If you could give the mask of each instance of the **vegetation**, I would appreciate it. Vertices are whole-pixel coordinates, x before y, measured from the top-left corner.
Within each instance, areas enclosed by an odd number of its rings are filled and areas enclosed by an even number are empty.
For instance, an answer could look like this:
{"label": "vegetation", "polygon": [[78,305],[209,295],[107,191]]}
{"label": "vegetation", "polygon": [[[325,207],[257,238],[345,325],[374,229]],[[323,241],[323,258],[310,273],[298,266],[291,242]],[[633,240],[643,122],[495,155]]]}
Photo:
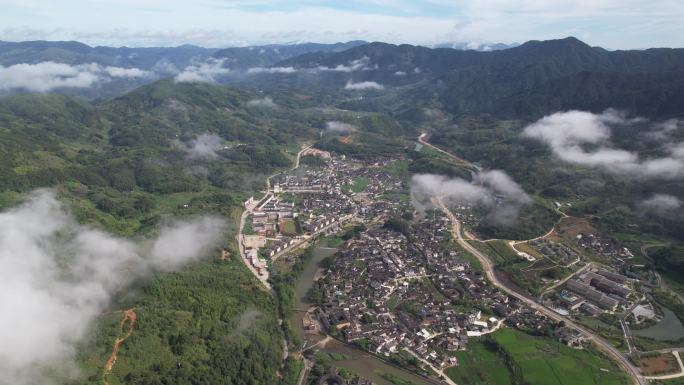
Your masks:
{"label": "vegetation", "polygon": [[382,373],[380,376],[394,385],[414,385],[416,384],[411,381],[407,380],[400,378],[400,377],[390,373]]}
{"label": "vegetation", "polygon": [[[141,287],[134,303],[119,303],[123,307],[133,307],[138,317],[138,323],[132,335],[126,340],[110,378],[111,383],[141,384],[200,384],[213,383],[250,384],[277,383],[276,374],[281,365],[282,351],[279,328],[275,318],[275,304],[271,296],[259,288],[258,284],[238,259],[232,259],[225,261],[203,262],[177,273],[166,274]],[[88,369],[86,383],[101,383],[101,372],[113,340],[113,332],[117,330],[120,314],[103,316],[89,345],[79,352],[79,359]]]}
{"label": "vegetation", "polygon": [[[484,238],[527,239],[546,233],[560,217],[554,202],[572,203],[567,214],[591,219],[591,228],[642,244],[646,239],[670,244],[651,252],[652,264],[670,277],[684,278],[684,222],[680,216],[643,215],[635,203],[658,192],[684,198],[684,183],[651,184],[561,162],[544,146],[521,136],[521,130],[530,121],[557,110],[575,108],[597,111],[613,106],[658,119],[680,114],[683,97],[682,50],[650,50],[647,55],[637,52],[614,52],[591,48],[573,38],[547,42],[529,42],[516,49],[485,54],[469,51],[435,50],[419,47],[353,43],[332,48],[299,45],[281,54],[272,50],[258,57],[243,49],[225,49],[216,55],[255,65],[304,66],[312,60],[333,67],[366,56],[372,62],[391,62],[397,66],[388,74],[383,67],[367,73],[388,86],[385,92],[370,92],[362,98],[340,88],[349,78],[330,74],[324,79],[303,75],[292,80],[254,79],[244,88],[174,82],[167,78],[125,93],[139,83],[117,84],[104,96],[122,95],[113,99],[90,102],[62,95],[17,95],[0,98],[0,209],[18,204],[25,193],[37,188],[54,188],[80,221],[122,236],[144,238],[166,217],[214,213],[234,220],[225,238],[232,241],[241,202],[263,188],[265,177],[290,166],[301,141],[316,141],[317,148],[362,158],[401,154],[409,158],[390,167],[389,172],[409,178],[414,173],[435,173],[470,180],[470,169],[431,150],[414,146],[418,133],[431,132],[431,142],[487,169],[502,169],[522,185],[533,201],[521,209],[520,220],[510,226],[484,219],[473,230]],[[262,290],[236,256],[234,243],[225,243],[234,259],[196,263],[177,273],[163,274],[122,293],[112,309],[135,308],[139,322],[132,336],[126,340],[110,378],[111,384],[295,384],[303,363],[292,358],[282,362],[282,341],[295,342],[287,321],[278,326],[277,316],[287,320],[294,301],[294,283],[312,253],[308,248],[290,270],[271,274],[275,297]],[[447,372],[459,383],[616,384],[625,382],[618,370],[594,351],[575,351],[546,339],[506,330],[473,344],[471,354],[456,353],[462,365]],[[102,315],[77,354],[84,376],[78,383],[102,383],[102,370],[118,328],[118,313]],[[35,43],[19,47],[10,42],[0,47],[0,65],[55,54],[72,64],[91,59],[108,65],[112,57],[77,43],[58,43],[48,50]],[[522,274],[523,262],[503,241],[478,243],[519,286],[536,293],[540,278],[566,273],[560,269],[533,276]],[[645,156],[652,150],[640,141],[640,132],[615,132],[615,144]],[[321,131],[329,120],[349,121],[357,129],[343,135]],[[684,307],[666,293],[655,291],[654,297],[684,320]],[[263,98],[262,88],[272,93],[278,108],[250,108],[248,101]],[[203,57],[215,53],[189,47],[171,61],[180,65],[196,55]],[[332,247],[357,236],[364,227],[356,226],[325,243]],[[387,220],[385,227],[408,234],[408,216]],[[392,306],[414,314],[420,314],[421,304],[390,302]],[[216,143],[208,150],[195,147],[200,135],[209,135]],[[361,193],[369,182],[359,178],[343,189]],[[142,67],[158,62],[155,54],[139,52]],[[315,167],[324,164],[320,157],[304,156],[301,163]],[[384,197],[407,201],[409,191],[397,191]],[[295,221],[287,221],[284,231],[293,234],[298,231]],[[476,269],[482,266],[467,253],[462,253]],[[316,49],[331,52],[292,57]],[[607,338],[620,333],[605,329]],[[394,76],[396,70],[407,72],[408,76]],[[459,249],[451,240],[444,247]],[[404,385],[404,380],[385,379]]]}
{"label": "vegetation", "polygon": [[363,178],[356,178],[351,185],[344,185],[342,186],[342,190],[348,192],[359,193],[363,191],[368,185],[370,183],[367,179]]}
{"label": "vegetation", "polygon": [[[119,235],[145,237],[163,217],[206,214],[210,213],[225,216],[233,222],[225,236],[227,240],[234,239],[241,201],[263,186],[265,175],[291,165],[291,147],[297,148],[297,140],[312,133],[306,114],[296,115],[290,111],[261,115],[246,113],[246,102],[257,96],[247,91],[201,84],[175,84],[170,81],[161,81],[114,100],[93,104],[59,95],[20,95],[0,99],[0,157],[4,160],[0,172],[0,206],[5,207],[18,203],[22,194],[34,188],[51,187],[67,202],[78,219]],[[291,381],[298,363],[282,363],[282,331],[276,316],[283,298],[277,300],[263,290],[238,258],[232,240],[225,244],[234,259],[196,263],[177,273],[162,274],[121,294],[121,300],[111,306],[115,309],[134,308],[138,318],[135,330],[122,346],[117,363],[108,379],[113,384],[277,384],[280,372],[284,381]],[[102,371],[118,329],[119,312],[102,316],[80,349],[78,359],[83,371],[82,383],[102,383]],[[196,136],[207,133],[215,135],[221,143],[199,157],[192,151]]]}
{"label": "vegetation", "polygon": [[447,374],[458,383],[481,384],[528,384],[532,385],[565,384],[629,384],[627,377],[621,373],[618,367],[599,353],[591,349],[585,350],[572,349],[550,338],[528,336],[521,332],[509,329],[503,329],[479,341],[473,341],[472,351],[455,353],[462,365],[447,370]]}

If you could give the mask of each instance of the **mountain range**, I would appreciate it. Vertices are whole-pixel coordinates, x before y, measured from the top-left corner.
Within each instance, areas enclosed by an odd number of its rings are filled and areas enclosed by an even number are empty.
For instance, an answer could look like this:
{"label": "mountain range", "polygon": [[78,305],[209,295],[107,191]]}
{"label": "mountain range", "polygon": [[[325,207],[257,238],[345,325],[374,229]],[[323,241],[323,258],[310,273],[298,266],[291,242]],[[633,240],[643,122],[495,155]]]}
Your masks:
{"label": "mountain range", "polygon": [[[308,90],[322,89],[350,94],[364,94],[366,101],[361,108],[381,108],[406,103],[436,107],[454,114],[487,114],[511,118],[534,118],[556,110],[579,109],[598,111],[611,107],[650,117],[671,117],[680,115],[678,108],[684,101],[684,49],[658,49],[615,51],[589,46],[574,37],[564,39],[528,42],[515,46],[492,45],[488,51],[482,51],[358,41],[332,44],[311,43],[211,49],[189,45],[153,48],[93,47],[77,42],[0,42],[0,66],[9,67],[17,65],[53,62],[76,66],[91,65],[110,66],[120,71],[139,70],[144,76],[110,76],[105,79],[106,87],[97,82],[91,87],[56,87],[53,91],[94,99],[112,98],[159,79],[189,72],[188,81],[207,81],[237,84],[258,89],[275,89],[284,87]],[[21,86],[4,90],[0,84],[0,92],[10,93],[22,92]]]}

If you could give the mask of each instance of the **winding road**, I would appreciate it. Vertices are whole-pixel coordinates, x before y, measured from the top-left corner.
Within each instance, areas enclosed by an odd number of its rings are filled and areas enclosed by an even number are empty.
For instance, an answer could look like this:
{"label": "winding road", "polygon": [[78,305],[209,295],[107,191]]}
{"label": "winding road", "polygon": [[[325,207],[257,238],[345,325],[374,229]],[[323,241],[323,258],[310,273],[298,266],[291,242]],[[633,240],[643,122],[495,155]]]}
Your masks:
{"label": "winding road", "polygon": [[634,384],[643,385],[648,384],[640,373],[638,368],[633,365],[629,359],[624,356],[614,347],[609,343],[588,329],[579,325],[570,319],[559,314],[554,311],[507,286],[500,281],[496,275],[494,270],[494,266],[490,259],[470,244],[462,237],[461,230],[461,223],[451,211],[446,206],[440,198],[434,198],[433,201],[436,206],[440,207],[445,214],[453,222],[452,232],[459,245],[478,259],[481,263],[487,277],[492,284],[506,293],[524,303],[532,309],[540,312],[549,318],[558,322],[562,321],[569,327],[576,329],[603,351],[611,357],[629,374],[632,379]]}

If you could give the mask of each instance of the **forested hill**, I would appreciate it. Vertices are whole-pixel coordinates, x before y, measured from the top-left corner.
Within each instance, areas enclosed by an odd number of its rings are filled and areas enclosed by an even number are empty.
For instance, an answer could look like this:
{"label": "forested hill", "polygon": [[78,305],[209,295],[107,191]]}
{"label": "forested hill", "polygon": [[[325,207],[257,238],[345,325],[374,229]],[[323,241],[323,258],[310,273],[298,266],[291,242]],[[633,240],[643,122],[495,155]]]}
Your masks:
{"label": "forested hill", "polygon": [[[64,95],[26,94],[0,98],[0,209],[17,206],[32,189],[50,187],[81,222],[120,236],[142,238],[154,233],[164,220],[201,215],[219,215],[228,220],[238,214],[243,200],[264,186],[265,176],[290,166],[301,139],[317,137],[316,120],[309,117],[306,105],[301,110],[276,106],[284,96],[274,95],[271,103],[264,102],[264,96],[254,92],[207,84],[179,84],[169,80],[162,80],[110,101],[95,104]],[[117,295],[112,309],[136,308],[138,323],[107,380],[113,383],[142,384],[277,384],[282,370],[282,331],[277,322],[275,301],[258,283],[237,257],[221,261],[208,258],[174,273],[157,275],[147,283],[139,283]],[[77,357],[81,377],[68,384],[102,384],[102,372],[119,328],[120,313],[108,312],[99,318],[90,335],[82,341]],[[235,254],[235,223],[226,229],[224,246]]]}
{"label": "forested hill", "polygon": [[39,187],[87,185],[85,197],[97,206],[99,197],[103,194],[115,201],[121,197],[122,203],[113,207],[106,205],[105,215],[113,222],[120,222],[128,232],[137,230],[125,223],[134,213],[121,209],[134,201],[125,197],[198,191],[207,188],[230,188],[235,192],[262,188],[262,175],[275,168],[290,165],[290,160],[282,150],[295,145],[298,138],[314,136],[318,131],[311,127],[305,113],[297,114],[288,109],[254,105],[262,96],[254,92],[206,84],[175,83],[170,80],[162,80],[110,101],[93,104],[73,97],[58,95],[26,94],[0,98],[0,190],[20,193]]}
{"label": "forested hill", "polygon": [[179,68],[183,68],[193,60],[199,60],[209,57],[217,51],[216,49],[204,48],[192,45],[184,45],[176,47],[161,47],[139,48],[98,46],[94,47],[75,41],[40,41],[8,42],[0,41],[0,65],[7,66],[23,63],[36,63],[50,61],[74,65],[88,63],[126,67],[134,67],[144,69],[153,69],[160,61],[171,64]]}
{"label": "forested hill", "polygon": [[38,41],[10,42],[0,41],[0,65],[7,66],[23,63],[36,63],[50,61],[74,65],[88,63],[125,67],[132,67],[164,73],[169,71],[171,65],[177,70],[181,70],[190,64],[199,63],[208,58],[225,59],[225,67],[233,69],[245,69],[255,66],[267,66],[292,57],[312,52],[339,52],[367,43],[363,41],[354,41],[330,44],[309,43],[291,44],[275,44],[259,46],[234,47],[222,49],[206,48],[188,44],[175,47],[118,47],[98,46],[94,47],[75,41]]}
{"label": "forested hill", "polygon": [[[610,51],[596,47],[591,47],[575,38],[571,37],[559,40],[531,41],[510,49],[488,52],[464,51],[449,49],[432,49],[418,46],[371,43],[337,53],[311,53],[280,62],[276,66],[302,69],[322,66],[333,68],[363,61],[363,69],[346,76],[357,82],[372,81],[389,87],[408,86],[404,97],[418,101],[434,97],[450,112],[458,114],[486,113],[517,118],[534,117],[561,109],[581,108],[596,111],[610,107],[627,109],[639,114],[662,117],[672,116],[682,113],[675,107],[684,104],[684,49],[657,49],[622,51]],[[337,85],[344,85],[342,77],[336,76]]]}
{"label": "forested hill", "polygon": [[227,59],[226,66],[235,69],[245,69],[262,66],[269,66],[281,61],[294,57],[314,52],[339,52],[368,43],[363,41],[349,41],[351,42],[328,44],[312,43],[290,44],[276,44],[260,46],[242,47],[234,47],[218,50],[213,56],[220,59]]}

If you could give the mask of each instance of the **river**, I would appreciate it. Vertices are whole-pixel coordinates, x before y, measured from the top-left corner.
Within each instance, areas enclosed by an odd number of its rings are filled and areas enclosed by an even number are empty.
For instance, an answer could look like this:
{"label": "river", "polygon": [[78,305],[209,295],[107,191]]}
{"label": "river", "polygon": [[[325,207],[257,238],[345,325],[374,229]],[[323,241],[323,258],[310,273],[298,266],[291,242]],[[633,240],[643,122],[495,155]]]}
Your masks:
{"label": "river", "polygon": [[[363,377],[371,380],[380,385],[394,385],[381,375],[389,373],[415,385],[434,385],[438,382],[430,381],[413,373],[392,365],[366,352],[335,340],[331,340],[320,351],[327,353],[337,353],[333,356],[344,357],[344,360],[334,360],[332,364],[339,368],[344,368]],[[313,257],[306,265],[295,286],[295,311],[290,320],[292,327],[303,343],[304,348],[324,339],[319,335],[308,333],[304,330],[302,320],[306,310],[311,304],[307,299],[307,294],[313,285],[314,280],[320,268],[319,265],[322,260],[336,252],[336,248],[318,247],[314,250]]]}

